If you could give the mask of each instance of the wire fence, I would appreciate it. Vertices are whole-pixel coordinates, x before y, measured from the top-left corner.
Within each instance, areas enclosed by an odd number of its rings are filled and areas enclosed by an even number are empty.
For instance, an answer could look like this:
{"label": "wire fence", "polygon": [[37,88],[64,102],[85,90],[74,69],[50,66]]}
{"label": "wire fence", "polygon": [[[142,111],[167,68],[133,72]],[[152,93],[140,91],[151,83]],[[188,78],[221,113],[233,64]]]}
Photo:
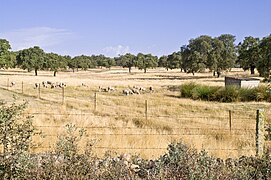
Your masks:
{"label": "wire fence", "polygon": [[[195,146],[199,149],[203,148],[208,151],[215,152],[225,151],[229,153],[235,151],[244,153],[250,151],[251,154],[255,154],[255,144],[256,112],[252,109],[245,111],[242,109],[227,110],[215,109],[212,114],[201,111],[193,110],[191,113],[186,110],[177,114],[171,113],[168,109],[177,107],[167,104],[152,104],[151,101],[132,99],[126,102],[133,104],[132,108],[115,95],[101,94],[97,94],[96,89],[79,88],[75,88],[50,89],[41,87],[37,87],[30,83],[21,82],[21,86],[11,87],[9,79],[6,85],[2,81],[0,88],[32,98],[37,98],[43,101],[47,101],[52,104],[56,103],[74,109],[80,104],[85,104],[81,111],[58,113],[53,105],[51,110],[39,112],[39,108],[31,112],[26,112],[22,115],[29,116],[34,116],[34,120],[40,121],[47,117],[55,119],[68,119],[75,124],[77,128],[82,128],[87,130],[87,134],[91,137],[100,139],[100,143],[94,146],[93,149],[112,150],[127,150],[152,151],[163,152],[167,149],[167,145],[173,140],[183,139]],[[34,122],[36,128],[43,132],[43,138],[37,149],[42,149],[43,151],[52,150],[57,139],[65,133],[65,124],[57,125],[50,122],[44,121],[41,126]],[[127,127],[124,122],[121,126],[112,125],[112,119],[125,122],[132,121]],[[266,114],[267,119],[270,118],[268,110]],[[102,121],[103,126],[97,124],[98,121]],[[113,107],[110,102],[114,102]],[[154,123],[155,127],[151,127]]]}

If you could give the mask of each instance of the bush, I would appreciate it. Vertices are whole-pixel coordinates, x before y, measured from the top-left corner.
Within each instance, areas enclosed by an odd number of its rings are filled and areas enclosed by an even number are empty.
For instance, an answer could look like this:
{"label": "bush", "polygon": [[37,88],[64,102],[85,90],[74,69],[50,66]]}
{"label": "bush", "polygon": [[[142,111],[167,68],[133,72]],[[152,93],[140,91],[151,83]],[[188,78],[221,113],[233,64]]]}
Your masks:
{"label": "bush", "polygon": [[257,101],[257,88],[241,88],[239,89],[240,101]]}
{"label": "bush", "polygon": [[31,117],[22,118],[22,113],[26,107],[27,103],[19,104],[18,106],[15,102],[10,105],[7,105],[4,103],[0,105],[0,143],[3,148],[3,159],[0,163],[0,177],[4,179],[22,179],[21,174],[35,166],[31,163],[28,152],[32,142],[32,137],[36,132],[33,126]]}
{"label": "bush", "polygon": [[202,85],[199,85],[195,86],[192,90],[192,98],[196,100],[198,99],[202,100],[206,100],[209,101],[213,99],[213,97],[214,93],[218,91],[219,87],[208,86]]}
{"label": "bush", "polygon": [[200,85],[193,83],[186,83],[188,84],[183,84],[180,88],[181,93],[181,97],[190,98],[197,100],[215,101],[222,102],[236,102],[243,101],[241,102],[250,101],[264,101],[271,102],[271,88],[267,86],[261,86],[254,88],[239,88],[235,86],[220,87],[212,86]]}
{"label": "bush", "polygon": [[184,84],[180,87],[181,95],[181,96],[187,98],[191,98],[192,96],[192,91],[197,85],[195,83],[191,82],[189,83]]}
{"label": "bush", "polygon": [[236,102],[240,100],[239,89],[237,87],[233,86],[228,86],[224,88],[220,88],[217,92],[216,91],[214,96],[216,100],[216,101],[225,102]]}

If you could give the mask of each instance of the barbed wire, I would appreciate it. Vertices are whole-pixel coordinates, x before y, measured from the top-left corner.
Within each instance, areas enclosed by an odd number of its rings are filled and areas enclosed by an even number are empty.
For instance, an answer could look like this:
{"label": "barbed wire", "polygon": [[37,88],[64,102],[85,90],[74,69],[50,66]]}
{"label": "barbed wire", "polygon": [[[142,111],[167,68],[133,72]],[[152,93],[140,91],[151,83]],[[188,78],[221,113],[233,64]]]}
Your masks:
{"label": "barbed wire", "polygon": [[[167,147],[147,147],[149,148],[143,147],[114,147],[98,146],[94,146],[91,148],[95,149],[99,149],[116,150],[166,150],[168,149],[168,145]],[[207,148],[201,147],[203,148],[198,148],[207,151],[254,151],[257,149],[255,148]],[[55,147],[51,146],[43,146],[39,147],[35,147],[34,149],[52,149]]]}
{"label": "barbed wire", "polygon": [[[151,134],[152,133],[144,133],[146,134],[138,133],[94,133],[90,135],[101,136],[212,136],[209,134],[201,134],[185,133],[168,134],[155,133]],[[44,134],[45,137],[57,137],[62,135],[46,134]],[[235,135],[242,136],[247,136],[247,134],[234,134],[235,137]],[[219,135],[224,135],[222,134],[221,134]]]}
{"label": "barbed wire", "polygon": [[[249,129],[239,128],[241,129],[235,128],[230,129],[222,128],[211,128],[193,127],[173,127],[168,129],[177,130],[195,130],[200,131],[204,130],[209,131],[240,131],[244,132],[249,131],[255,131],[254,127],[253,129]],[[87,126],[76,126],[77,128],[90,129],[129,129],[146,130],[160,130],[159,128],[143,127],[124,126]],[[39,128],[65,128],[65,125],[34,125],[34,127]],[[165,131],[167,131],[166,129]]]}
{"label": "barbed wire", "polygon": [[[226,119],[228,120],[230,118],[223,116],[218,116],[214,117],[210,116],[195,116],[173,115],[147,115],[147,117],[163,118],[173,118],[177,120],[180,119],[185,119],[183,120],[190,119]],[[62,116],[90,116],[90,115],[98,117],[103,117],[107,115],[101,116],[103,115],[97,115],[93,113],[59,113],[41,112],[35,112],[27,113],[29,112],[24,112],[23,115],[43,115]],[[122,114],[112,115],[111,114],[107,116],[114,117],[139,117],[138,115],[133,116],[125,114]],[[252,120],[252,118],[235,118],[237,119],[232,118],[232,120]],[[146,117],[143,111],[140,117]],[[238,123],[240,122],[235,122]],[[242,123],[241,121],[240,123]]]}

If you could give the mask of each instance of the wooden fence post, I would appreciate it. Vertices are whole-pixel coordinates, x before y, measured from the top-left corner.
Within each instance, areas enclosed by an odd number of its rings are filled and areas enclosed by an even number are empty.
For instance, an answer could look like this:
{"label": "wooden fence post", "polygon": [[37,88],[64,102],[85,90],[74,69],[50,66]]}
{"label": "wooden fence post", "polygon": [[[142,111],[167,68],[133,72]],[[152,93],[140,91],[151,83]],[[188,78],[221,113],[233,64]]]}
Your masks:
{"label": "wooden fence post", "polygon": [[263,109],[259,109],[257,110],[256,123],[256,156],[262,157],[264,149],[264,111]]}
{"label": "wooden fence post", "polygon": [[230,131],[231,133],[232,125],[232,112],[233,111],[229,110],[229,125]]}
{"label": "wooden fence post", "polygon": [[63,105],[65,101],[64,88],[65,87],[62,87],[62,103]]}
{"label": "wooden fence post", "polygon": [[7,90],[9,90],[9,77],[7,80]]}
{"label": "wooden fence post", "polygon": [[22,94],[24,94],[24,89],[23,80],[22,83]]}
{"label": "wooden fence post", "polygon": [[148,118],[148,102],[149,101],[145,100],[145,115],[146,121]]}
{"label": "wooden fence post", "polygon": [[97,92],[95,92],[94,95],[94,112],[96,112],[97,108]]}
{"label": "wooden fence post", "polygon": [[40,93],[41,93],[40,90],[40,84],[38,84],[38,98],[40,99],[41,98]]}

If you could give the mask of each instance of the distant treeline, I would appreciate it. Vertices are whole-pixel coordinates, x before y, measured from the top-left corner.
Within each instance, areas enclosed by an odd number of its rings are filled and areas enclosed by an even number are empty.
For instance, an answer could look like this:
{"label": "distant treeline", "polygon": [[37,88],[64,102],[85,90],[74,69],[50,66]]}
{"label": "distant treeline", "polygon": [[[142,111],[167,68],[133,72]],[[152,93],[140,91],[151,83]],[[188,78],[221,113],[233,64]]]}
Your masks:
{"label": "distant treeline", "polygon": [[55,53],[47,53],[39,47],[37,46],[15,52],[11,51],[11,47],[9,41],[5,39],[0,39],[0,67],[5,69],[18,67],[30,71],[34,70],[36,75],[39,70],[48,70],[53,71],[55,77],[57,72],[62,70],[71,69],[74,71],[79,69],[86,70],[90,68],[104,67],[109,68],[113,66],[121,66],[129,69],[130,73],[133,66],[145,71],[150,68],[163,67],[167,69],[179,69],[182,71],[193,74],[208,69],[219,77],[222,72],[229,70],[234,67],[239,67],[245,70],[250,70],[251,74],[254,74],[256,68],[257,69],[261,77],[270,78],[271,62],[271,35],[268,36],[261,39],[250,36],[246,38],[236,46],[235,41],[235,36],[228,34],[223,34],[218,37],[212,37],[205,35],[200,36],[194,39],[189,40],[188,45],[183,45],[180,50],[171,54],[158,57],[151,54],[147,54],[139,53],[136,55],[129,53],[112,58],[101,55],[94,55],[90,56],[84,55],[72,57],[59,55]]}

